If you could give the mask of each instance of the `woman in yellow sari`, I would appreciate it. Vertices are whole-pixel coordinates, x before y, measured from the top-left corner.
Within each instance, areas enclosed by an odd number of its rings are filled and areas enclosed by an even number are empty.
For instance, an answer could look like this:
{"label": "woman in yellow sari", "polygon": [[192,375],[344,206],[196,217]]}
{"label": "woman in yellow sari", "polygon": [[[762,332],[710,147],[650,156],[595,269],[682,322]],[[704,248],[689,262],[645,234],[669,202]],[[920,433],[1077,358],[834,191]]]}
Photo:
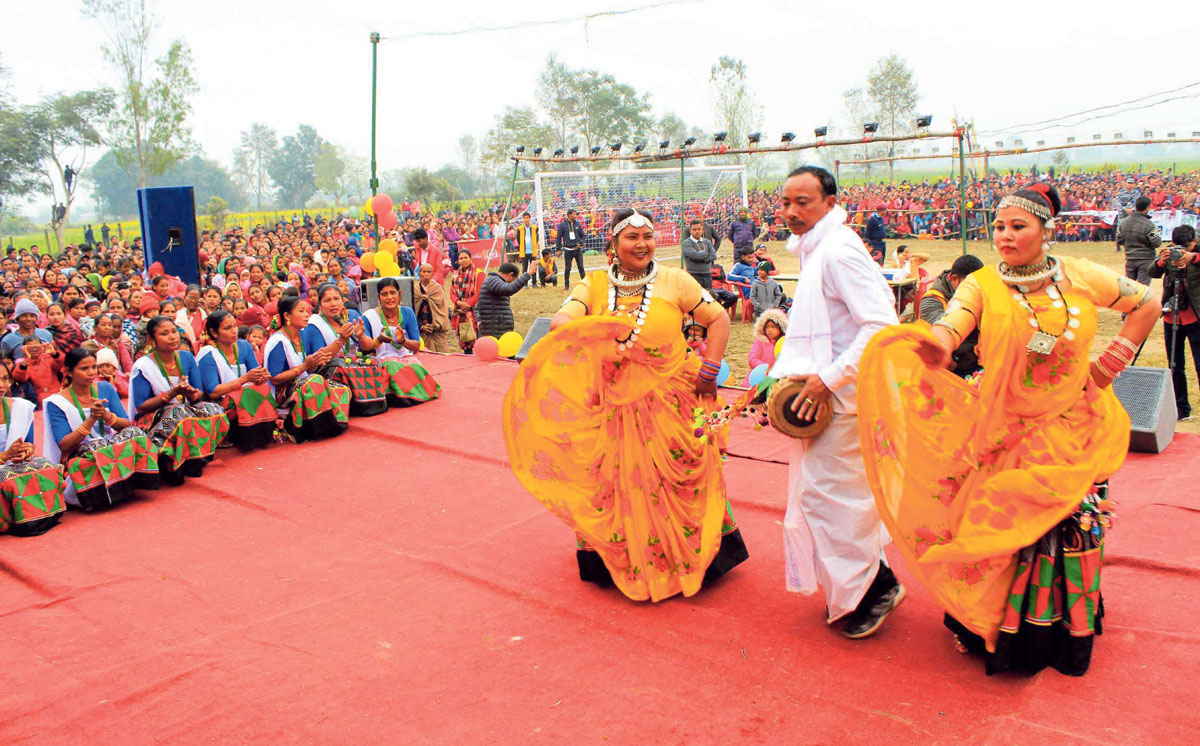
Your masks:
{"label": "woman in yellow sari", "polygon": [[[659,601],[680,593],[689,596],[748,557],[725,495],[720,447],[710,439],[694,436],[694,410],[715,405],[716,379],[729,334],[729,316],[688,273],[654,263],[654,226],[649,213],[622,208],[613,216],[610,271],[594,271],[575,288],[552,322],[552,331],[534,347],[515,377],[504,403],[504,434],[514,473],[532,495],[576,531],[580,579],[616,586],[630,599]],[[707,359],[690,355],[682,330],[689,313],[707,329]]]}
{"label": "woman in yellow sari", "polygon": [[[1002,262],[977,271],[961,283],[941,320],[933,328],[911,325],[889,328],[874,337],[861,358],[859,381],[860,436],[877,457],[865,462],[882,518],[913,573],[947,611],[947,622],[961,651],[986,652],[988,673],[1010,669],[1036,671],[1049,664],[1066,674],[1083,675],[1089,665],[1094,634],[1101,632],[1100,562],[1112,512],[1104,482],[1121,466],[1128,448],[1130,420],[1108,386],[1128,363],[1159,317],[1159,305],[1148,288],[1086,260],[1045,255],[1060,201],[1052,187],[1039,183],[1007,195],[997,206],[994,243]],[[952,350],[978,326],[982,375],[972,385],[946,371]],[[1097,330],[1097,307],[1127,313],[1119,335],[1093,363],[1088,356]]]}

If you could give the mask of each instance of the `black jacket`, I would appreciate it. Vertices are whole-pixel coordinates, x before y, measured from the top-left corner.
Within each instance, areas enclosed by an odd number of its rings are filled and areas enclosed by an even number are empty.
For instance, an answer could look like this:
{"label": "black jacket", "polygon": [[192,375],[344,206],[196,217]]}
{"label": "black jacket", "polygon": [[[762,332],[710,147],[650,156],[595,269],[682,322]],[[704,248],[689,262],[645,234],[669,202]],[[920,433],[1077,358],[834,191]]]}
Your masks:
{"label": "black jacket", "polygon": [[481,288],[478,302],[475,310],[479,325],[479,336],[499,336],[503,333],[514,330],[515,321],[511,308],[510,297],[523,288],[530,281],[530,275],[526,272],[511,282],[505,282],[498,273],[492,272],[485,279]]}
{"label": "black jacket", "polygon": [[1193,263],[1189,264],[1181,270],[1169,266],[1169,260],[1166,266],[1161,266],[1156,262],[1149,267],[1149,274],[1151,278],[1163,277],[1163,292],[1162,301],[1164,305],[1176,296],[1176,282],[1182,278],[1184,286],[1183,292],[1184,298],[1183,308],[1189,307],[1200,313],[1200,265]]}
{"label": "black jacket", "polygon": [[[583,248],[584,242],[586,235],[582,225],[578,220],[573,221],[565,220],[557,226],[557,233],[556,244],[558,249],[576,249]],[[573,231],[574,236],[573,240],[570,236]]]}
{"label": "black jacket", "polygon": [[1117,231],[1116,244],[1125,248],[1126,260],[1143,261],[1149,261],[1155,258],[1156,250],[1163,244],[1158,228],[1145,213],[1135,211],[1120,220]]}

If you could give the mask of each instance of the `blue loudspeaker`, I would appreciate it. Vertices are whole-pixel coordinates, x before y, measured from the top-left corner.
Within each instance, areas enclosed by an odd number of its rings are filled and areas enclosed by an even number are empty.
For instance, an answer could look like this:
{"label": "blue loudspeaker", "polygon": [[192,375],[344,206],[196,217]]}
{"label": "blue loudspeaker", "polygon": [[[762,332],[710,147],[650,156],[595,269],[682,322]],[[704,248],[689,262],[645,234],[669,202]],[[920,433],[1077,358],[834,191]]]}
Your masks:
{"label": "blue loudspeaker", "polygon": [[198,236],[197,232],[194,187],[183,186],[179,187],[154,187],[137,189],[137,194],[144,255],[147,269],[155,262],[159,262],[167,274],[178,277],[187,284],[199,284],[200,276]]}

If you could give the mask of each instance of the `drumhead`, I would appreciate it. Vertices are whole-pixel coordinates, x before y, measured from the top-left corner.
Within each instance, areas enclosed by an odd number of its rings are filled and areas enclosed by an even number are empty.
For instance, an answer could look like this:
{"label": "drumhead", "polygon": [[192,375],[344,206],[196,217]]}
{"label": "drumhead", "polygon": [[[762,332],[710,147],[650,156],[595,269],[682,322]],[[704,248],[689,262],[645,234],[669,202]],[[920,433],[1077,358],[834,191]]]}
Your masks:
{"label": "drumhead", "polygon": [[767,399],[767,408],[768,420],[775,429],[790,437],[802,439],[814,438],[828,426],[832,416],[832,409],[827,407],[822,415],[814,420],[801,419],[798,414],[792,411],[792,405],[807,381],[807,376],[783,379],[773,385]]}

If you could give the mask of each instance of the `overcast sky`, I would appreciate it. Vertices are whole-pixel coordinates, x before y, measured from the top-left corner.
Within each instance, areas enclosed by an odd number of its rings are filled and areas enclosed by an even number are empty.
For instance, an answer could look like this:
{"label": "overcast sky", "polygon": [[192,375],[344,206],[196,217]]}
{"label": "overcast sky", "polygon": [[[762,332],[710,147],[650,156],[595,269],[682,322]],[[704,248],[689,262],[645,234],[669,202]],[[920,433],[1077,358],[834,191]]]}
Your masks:
{"label": "overcast sky", "polygon": [[[934,128],[948,127],[951,116],[972,118],[981,131],[1043,119],[1198,82],[1194,44],[1172,41],[1173,22],[1190,29],[1197,18],[1195,3],[1167,0],[1140,7],[1126,2],[1063,3],[1019,0],[991,4],[877,2],[813,3],[790,0],[703,0],[634,14],[540,28],[446,38],[386,40],[380,45],[379,169],[420,165],[434,167],[454,159],[457,139],[466,132],[482,137],[504,105],[533,104],[532,86],[547,55],[554,52],[570,66],[599,69],[650,94],[657,116],[669,111],[710,132],[714,124],[708,86],[709,69],[721,54],[745,59],[771,141],[787,129],[808,140],[813,126],[843,116],[841,92],[862,82],[875,59],[895,51],[916,71],[922,111],[934,114]],[[397,2],[354,0],[158,0],[157,52],[178,36],[191,44],[200,89],[191,119],[194,136],[206,155],[229,165],[241,131],[259,120],[288,135],[301,123],[312,124],[324,137],[365,157],[369,151],[370,30],[388,36],[567,17],[652,4],[655,0]],[[55,90],[72,91],[116,82],[100,53],[104,33],[96,22],[83,18],[78,0],[9,0],[0,14],[0,59],[12,70],[12,93],[24,103]],[[1154,129],[1200,130],[1195,97],[1081,126],[1076,134]],[[1051,129],[1041,137],[1059,142],[1068,132]]]}

